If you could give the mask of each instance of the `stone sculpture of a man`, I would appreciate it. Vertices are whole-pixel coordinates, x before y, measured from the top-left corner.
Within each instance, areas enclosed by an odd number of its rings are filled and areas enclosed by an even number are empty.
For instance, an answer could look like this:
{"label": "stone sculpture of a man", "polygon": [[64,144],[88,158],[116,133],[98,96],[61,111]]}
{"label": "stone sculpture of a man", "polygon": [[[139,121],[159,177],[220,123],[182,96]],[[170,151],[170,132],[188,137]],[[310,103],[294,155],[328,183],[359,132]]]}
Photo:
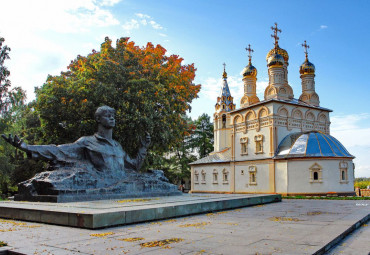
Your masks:
{"label": "stone sculpture of a man", "polygon": [[102,106],[97,109],[95,115],[96,122],[98,123],[98,131],[94,135],[81,137],[74,143],[61,145],[57,146],[53,145],[28,145],[17,137],[2,135],[5,140],[14,146],[24,151],[34,159],[39,159],[51,161],[58,167],[70,164],[76,164],[81,168],[83,164],[88,168],[92,167],[98,171],[123,171],[128,169],[135,170],[140,169],[146,156],[147,150],[151,140],[148,133],[145,141],[142,141],[142,146],[139,150],[137,158],[133,159],[124,151],[119,143],[112,139],[112,131],[115,125],[115,110],[107,106]]}
{"label": "stone sculpture of a man", "polygon": [[64,202],[127,197],[150,196],[178,194],[176,185],[170,184],[161,170],[154,170],[143,173],[138,172],[144,161],[151,139],[148,133],[144,140],[136,158],[130,158],[118,142],[112,139],[112,131],[115,124],[115,110],[107,106],[103,106],[96,109],[95,118],[98,124],[98,132],[91,136],[85,136],[70,144],[57,145],[28,145],[16,136],[1,135],[7,142],[24,151],[31,157],[52,162],[52,171],[47,171],[37,174],[32,178],[18,184],[18,193],[14,200],[44,201],[55,202]]}

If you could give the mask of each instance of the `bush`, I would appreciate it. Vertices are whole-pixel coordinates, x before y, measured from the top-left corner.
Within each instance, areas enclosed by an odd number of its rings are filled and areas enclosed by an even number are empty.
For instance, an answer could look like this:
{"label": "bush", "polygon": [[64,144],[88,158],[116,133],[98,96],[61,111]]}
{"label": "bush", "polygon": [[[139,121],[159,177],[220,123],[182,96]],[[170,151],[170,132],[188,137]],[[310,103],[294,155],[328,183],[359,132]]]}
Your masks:
{"label": "bush", "polygon": [[361,189],[367,189],[368,186],[370,186],[370,179],[369,181],[365,181],[365,180],[363,181],[355,181],[355,182],[354,186]]}

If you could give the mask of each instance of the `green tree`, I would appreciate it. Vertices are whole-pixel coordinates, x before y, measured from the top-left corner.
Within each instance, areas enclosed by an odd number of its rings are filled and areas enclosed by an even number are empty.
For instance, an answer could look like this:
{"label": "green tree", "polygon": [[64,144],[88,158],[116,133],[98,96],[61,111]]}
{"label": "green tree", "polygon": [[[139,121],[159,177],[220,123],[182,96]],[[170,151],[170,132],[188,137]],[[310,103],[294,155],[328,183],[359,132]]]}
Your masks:
{"label": "green tree", "polygon": [[[8,77],[10,76],[10,72],[5,65],[5,60],[9,59],[10,48],[2,43],[6,40],[2,37],[0,37],[0,133],[9,132],[13,131],[16,123],[20,120],[21,114],[25,106],[24,102],[26,98],[26,93],[22,89],[18,87],[10,89],[11,83]],[[1,139],[0,144],[0,194],[6,194],[14,192],[16,188],[11,178],[12,173],[16,167],[17,161],[22,158],[23,160],[23,153],[19,152],[11,146],[7,144]]]}
{"label": "green tree", "polygon": [[7,68],[4,64],[5,60],[9,59],[9,53],[11,49],[7,46],[3,44],[5,40],[3,37],[0,37],[0,116],[3,117],[3,112],[7,110],[8,104],[6,99],[9,88],[11,86],[10,79],[9,81],[8,77],[10,74],[9,70]]}
{"label": "green tree", "polygon": [[10,73],[8,69],[5,65],[5,60],[10,59],[9,54],[11,50],[8,46],[4,45],[5,39],[2,37],[0,37],[0,133],[2,133],[9,128],[12,123],[16,122],[17,112],[21,110],[24,106],[26,95],[25,91],[18,87],[10,89],[11,83],[9,79]]}
{"label": "green tree", "polygon": [[181,116],[189,109],[191,101],[196,98],[201,86],[193,84],[196,69],[193,64],[187,65],[182,65],[182,58],[176,55],[166,56],[166,50],[159,45],[155,46],[149,43],[144,47],[139,47],[127,38],[118,39],[114,48],[110,39],[106,38],[102,44],[99,52],[95,51],[85,57],[80,55],[70,63],[68,72],[63,72],[57,76],[49,76],[45,84],[40,88],[36,90],[36,101],[35,108],[40,115],[42,129],[44,130],[43,142],[60,144],[73,141],[83,135],[90,135],[95,132],[94,112],[98,106],[108,105],[116,109],[116,127],[114,133],[115,139],[119,141],[127,152],[132,155],[136,153],[136,149],[140,146],[140,139],[147,132],[151,133],[154,152],[164,152],[176,146],[182,141],[186,131],[187,123]]}
{"label": "green tree", "polygon": [[187,130],[184,137],[182,142],[178,144],[170,150],[166,152],[161,154],[154,152],[150,152],[151,156],[149,158],[151,161],[147,164],[153,169],[160,169],[164,171],[166,175],[172,183],[176,183],[181,182],[187,178],[190,178],[190,166],[189,164],[197,159],[195,151],[190,143],[192,135],[195,129],[194,123],[190,117],[184,115],[183,118],[187,124]]}
{"label": "green tree", "polygon": [[199,154],[199,158],[202,158],[206,156],[211,152],[213,151],[214,131],[213,127],[213,123],[210,120],[210,116],[205,113],[200,116],[194,121],[195,129],[193,133],[190,138],[189,145],[190,146],[196,150]]}

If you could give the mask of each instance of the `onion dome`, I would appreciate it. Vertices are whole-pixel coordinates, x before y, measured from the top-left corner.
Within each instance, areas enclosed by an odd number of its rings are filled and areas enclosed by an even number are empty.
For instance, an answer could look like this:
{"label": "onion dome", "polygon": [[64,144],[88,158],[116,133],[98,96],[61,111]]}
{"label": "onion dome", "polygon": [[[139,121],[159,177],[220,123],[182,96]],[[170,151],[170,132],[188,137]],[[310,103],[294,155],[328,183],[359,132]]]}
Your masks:
{"label": "onion dome", "polygon": [[257,75],[257,70],[251,63],[250,61],[249,63],[243,70],[243,77],[249,76],[256,77]]}
{"label": "onion dome", "polygon": [[251,53],[255,51],[252,48],[251,50],[250,43],[246,49],[249,53],[248,58],[249,56],[249,63],[243,70],[243,77],[252,76],[252,77],[256,77],[257,75],[257,69],[252,65],[251,61],[252,57]]}
{"label": "onion dome", "polygon": [[302,45],[305,49],[305,61],[300,67],[300,73],[301,75],[308,74],[314,74],[315,72],[315,67],[312,63],[308,61],[308,53],[307,48],[308,50],[309,46],[308,44],[307,46],[306,39]]}
{"label": "onion dome", "polygon": [[275,154],[275,158],[313,157],[341,157],[354,158],[337,139],[330,135],[315,131],[309,132],[303,132],[293,133],[288,135],[283,139],[279,145]]}
{"label": "onion dome", "polygon": [[300,73],[301,75],[306,74],[314,74],[315,72],[315,68],[314,64],[310,63],[312,62],[309,62],[307,58],[306,58],[305,62],[300,66]]}
{"label": "onion dome", "polygon": [[267,65],[268,67],[276,65],[281,66],[283,66],[285,62],[283,56],[279,54],[276,52],[270,56],[267,60]]}
{"label": "onion dome", "polygon": [[[223,75],[222,74],[223,79],[227,79],[227,74],[225,70],[225,66],[224,68]],[[225,64],[224,63],[224,65],[225,65]]]}
{"label": "onion dome", "polygon": [[[276,52],[277,50],[277,53],[283,57],[285,62],[288,62],[289,58],[289,56],[287,52],[287,51],[281,48],[277,45]],[[269,58],[274,54],[275,54],[275,48],[273,49],[271,49],[268,53],[266,57],[266,61],[268,61]]]}

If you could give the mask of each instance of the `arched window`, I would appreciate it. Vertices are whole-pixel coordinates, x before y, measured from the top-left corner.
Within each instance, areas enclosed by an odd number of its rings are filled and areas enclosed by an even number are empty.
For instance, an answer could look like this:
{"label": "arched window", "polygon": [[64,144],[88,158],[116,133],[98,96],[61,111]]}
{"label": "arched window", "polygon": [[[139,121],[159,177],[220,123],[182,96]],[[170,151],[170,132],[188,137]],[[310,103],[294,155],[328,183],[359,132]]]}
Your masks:
{"label": "arched window", "polygon": [[225,169],[224,168],[222,172],[223,176],[223,182],[224,184],[228,184],[229,181],[229,177],[228,179],[229,172]]}
{"label": "arched window", "polygon": [[344,161],[342,161],[339,163],[340,177],[340,183],[348,183],[348,163]]}
{"label": "arched window", "polygon": [[263,137],[264,139],[263,135],[259,134],[260,135],[256,135],[254,138],[256,145],[255,153],[258,154],[263,153]]}
{"label": "arched window", "polygon": [[309,168],[310,172],[310,182],[313,183],[321,183],[322,181],[322,167],[317,163],[315,163]]}
{"label": "arched window", "polygon": [[218,183],[218,172],[215,168],[213,171],[213,183],[216,184]]}
{"label": "arched window", "polygon": [[226,128],[226,115],[224,115],[226,114],[222,115],[222,128]]}
{"label": "arched window", "polygon": [[249,166],[249,185],[257,185],[257,181],[256,177],[257,167],[255,166]]}
{"label": "arched window", "polygon": [[240,139],[241,147],[241,155],[248,155],[248,137],[244,137]]}
{"label": "arched window", "polygon": [[251,182],[255,182],[256,181],[255,178],[255,173],[251,173]]}
{"label": "arched window", "polygon": [[201,172],[201,182],[204,183],[206,182],[206,173],[203,169]]}
{"label": "arched window", "polygon": [[315,171],[313,173],[313,178],[314,180],[318,180],[318,173],[319,172]]}
{"label": "arched window", "polygon": [[196,169],[194,172],[194,183],[198,184],[199,182],[199,173]]}

